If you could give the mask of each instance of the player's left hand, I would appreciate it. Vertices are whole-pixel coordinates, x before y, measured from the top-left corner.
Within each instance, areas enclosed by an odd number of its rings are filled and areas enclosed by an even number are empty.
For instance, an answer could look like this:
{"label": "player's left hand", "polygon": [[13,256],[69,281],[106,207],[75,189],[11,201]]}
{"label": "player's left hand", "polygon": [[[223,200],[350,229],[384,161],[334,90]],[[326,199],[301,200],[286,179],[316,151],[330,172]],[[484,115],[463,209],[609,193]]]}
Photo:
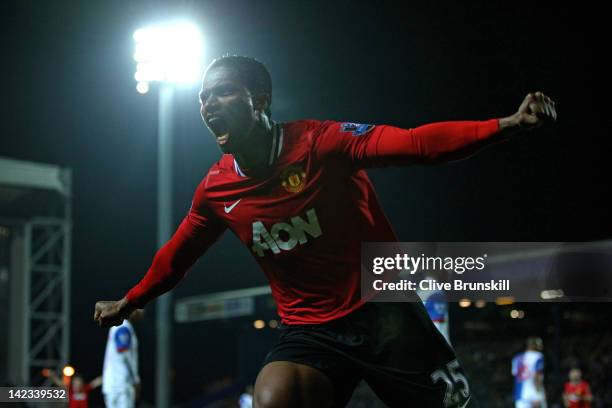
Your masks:
{"label": "player's left hand", "polygon": [[557,120],[557,115],[555,107],[555,103],[552,99],[539,91],[532,93],[528,93],[524,99],[514,117],[515,123],[519,128],[527,130],[535,129],[547,122],[552,122]]}

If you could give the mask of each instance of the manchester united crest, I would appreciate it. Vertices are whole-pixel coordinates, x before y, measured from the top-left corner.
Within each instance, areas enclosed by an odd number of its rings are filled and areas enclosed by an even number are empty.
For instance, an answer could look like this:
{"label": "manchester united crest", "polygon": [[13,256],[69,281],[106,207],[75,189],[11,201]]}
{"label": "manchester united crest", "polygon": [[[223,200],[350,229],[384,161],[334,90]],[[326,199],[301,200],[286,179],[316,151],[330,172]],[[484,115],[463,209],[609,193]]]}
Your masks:
{"label": "manchester united crest", "polygon": [[306,182],[306,173],[301,167],[293,165],[284,170],[280,177],[282,186],[289,192],[296,193],[302,191],[305,186]]}

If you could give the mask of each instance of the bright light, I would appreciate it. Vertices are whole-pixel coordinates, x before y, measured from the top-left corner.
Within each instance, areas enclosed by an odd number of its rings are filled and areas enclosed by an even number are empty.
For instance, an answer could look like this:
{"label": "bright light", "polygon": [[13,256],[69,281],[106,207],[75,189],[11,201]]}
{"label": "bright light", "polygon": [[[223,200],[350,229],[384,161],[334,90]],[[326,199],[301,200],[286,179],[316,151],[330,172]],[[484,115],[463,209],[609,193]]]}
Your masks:
{"label": "bright light", "polygon": [[262,320],[255,320],[253,323],[254,328],[257,329],[263,329],[265,326],[265,322]]}
{"label": "bright light", "polygon": [[486,305],[486,301],[481,299],[475,302],[475,306],[478,308],[484,308]]}
{"label": "bright light", "polygon": [[460,299],[458,303],[460,307],[465,308],[469,307],[471,305],[471,301],[468,299]]}
{"label": "bright light", "polygon": [[500,306],[506,305],[510,305],[514,303],[514,297],[510,296],[506,296],[506,297],[497,297],[495,303]]}
{"label": "bright light", "polygon": [[203,43],[201,34],[196,26],[190,23],[182,22],[176,22],[167,24],[142,28],[135,31],[133,36],[135,43],[134,59],[138,63],[135,78],[138,82],[149,82],[160,81],[178,83],[191,83],[199,81],[202,72]]}
{"label": "bright light", "polygon": [[149,84],[150,83],[142,81],[144,82],[138,82],[136,87],[137,91],[141,94],[145,94],[149,92]]}
{"label": "bright light", "polygon": [[545,300],[553,299],[557,298],[561,298],[565,295],[562,289],[559,289],[555,290],[551,289],[552,290],[545,290],[541,292],[541,298]]}
{"label": "bright light", "polygon": [[511,318],[514,319],[523,319],[525,315],[524,311],[523,310],[519,310],[513,309],[515,310],[511,310],[510,315]]}
{"label": "bright light", "polygon": [[75,372],[74,368],[70,366],[65,366],[62,372],[64,376],[69,377],[73,376]]}

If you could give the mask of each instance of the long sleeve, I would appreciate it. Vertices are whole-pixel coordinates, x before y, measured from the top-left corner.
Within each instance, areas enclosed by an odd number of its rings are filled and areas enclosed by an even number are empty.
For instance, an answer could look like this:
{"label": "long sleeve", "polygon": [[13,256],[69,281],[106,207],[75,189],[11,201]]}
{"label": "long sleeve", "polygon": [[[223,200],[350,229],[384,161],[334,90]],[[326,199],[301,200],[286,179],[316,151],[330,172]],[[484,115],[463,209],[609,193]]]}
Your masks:
{"label": "long sleeve", "polygon": [[126,294],[127,301],[136,307],[141,308],[153,299],[170,290],[178,284],[188,270],[222,234],[226,228],[207,208],[200,200],[194,198],[191,208],[170,240],[157,252],[149,269],[143,279]]}
{"label": "long sleeve", "polygon": [[358,168],[375,167],[421,163],[437,163],[467,156],[491,141],[493,135],[499,133],[499,118],[481,121],[456,121],[436,122],[409,129],[403,129],[387,125],[369,125],[328,121],[322,122],[314,134],[313,150],[320,157],[338,157],[346,159]]}

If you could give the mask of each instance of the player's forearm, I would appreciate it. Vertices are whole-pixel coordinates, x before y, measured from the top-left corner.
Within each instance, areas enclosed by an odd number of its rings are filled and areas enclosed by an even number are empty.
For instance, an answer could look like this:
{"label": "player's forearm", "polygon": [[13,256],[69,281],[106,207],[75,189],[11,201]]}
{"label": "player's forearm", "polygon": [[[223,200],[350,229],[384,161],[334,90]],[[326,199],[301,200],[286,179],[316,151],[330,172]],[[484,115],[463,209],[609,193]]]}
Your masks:
{"label": "player's forearm", "polygon": [[183,220],[172,237],[156,254],[151,266],[142,280],[127,293],[125,297],[130,304],[137,308],[142,308],[150,301],[175,287],[181,280],[189,269],[206,250],[211,245],[218,239],[225,229],[225,227],[191,210]]}
{"label": "player's forearm", "polygon": [[63,387],[64,385],[62,381],[53,370],[49,374],[49,378],[51,379],[54,384],[60,387]]}
{"label": "player's forearm", "polygon": [[136,285],[126,294],[125,298],[128,303],[135,308],[141,308],[155,298],[160,296],[173,288],[179,283],[186,272],[188,265],[180,264],[173,264],[173,254],[167,247],[163,247],[156,255],[151,266],[141,281]]}
{"label": "player's forearm", "polygon": [[187,216],[181,223],[172,237],[156,254],[151,266],[142,280],[127,293],[125,297],[134,308],[142,308],[150,301],[175,287],[181,280],[187,271],[191,267],[206,248],[206,244],[202,244],[197,238],[191,218]]}
{"label": "player's forearm", "polygon": [[90,385],[92,389],[94,389],[98,387],[102,384],[102,376],[98,376],[90,382]]}
{"label": "player's forearm", "polygon": [[376,156],[388,162],[392,163],[396,161],[400,164],[404,162],[439,163],[464,158],[474,153],[486,145],[490,144],[503,139],[515,129],[512,121],[509,117],[478,121],[454,121],[436,122],[409,129],[407,134],[401,132],[385,131],[390,133],[383,135],[376,141]]}
{"label": "player's forearm", "polygon": [[413,129],[413,133],[419,148],[420,156],[427,162],[435,163],[461,159],[470,156],[483,147],[499,140],[510,124],[504,119],[496,118],[483,121],[453,121],[433,123]]}
{"label": "player's forearm", "polygon": [[[521,131],[518,116],[515,114],[511,116],[481,121],[440,122],[442,123],[455,124],[448,134],[443,136],[443,139],[440,144],[435,138],[431,139],[433,146],[429,146],[426,162],[433,163],[447,162],[466,158],[471,156],[486,146],[507,140],[512,136]],[[449,143],[445,143],[448,138],[453,140]]]}
{"label": "player's forearm", "polygon": [[510,116],[499,119],[499,130],[507,134],[512,134],[520,131],[521,127],[519,124],[519,117],[515,114]]}

